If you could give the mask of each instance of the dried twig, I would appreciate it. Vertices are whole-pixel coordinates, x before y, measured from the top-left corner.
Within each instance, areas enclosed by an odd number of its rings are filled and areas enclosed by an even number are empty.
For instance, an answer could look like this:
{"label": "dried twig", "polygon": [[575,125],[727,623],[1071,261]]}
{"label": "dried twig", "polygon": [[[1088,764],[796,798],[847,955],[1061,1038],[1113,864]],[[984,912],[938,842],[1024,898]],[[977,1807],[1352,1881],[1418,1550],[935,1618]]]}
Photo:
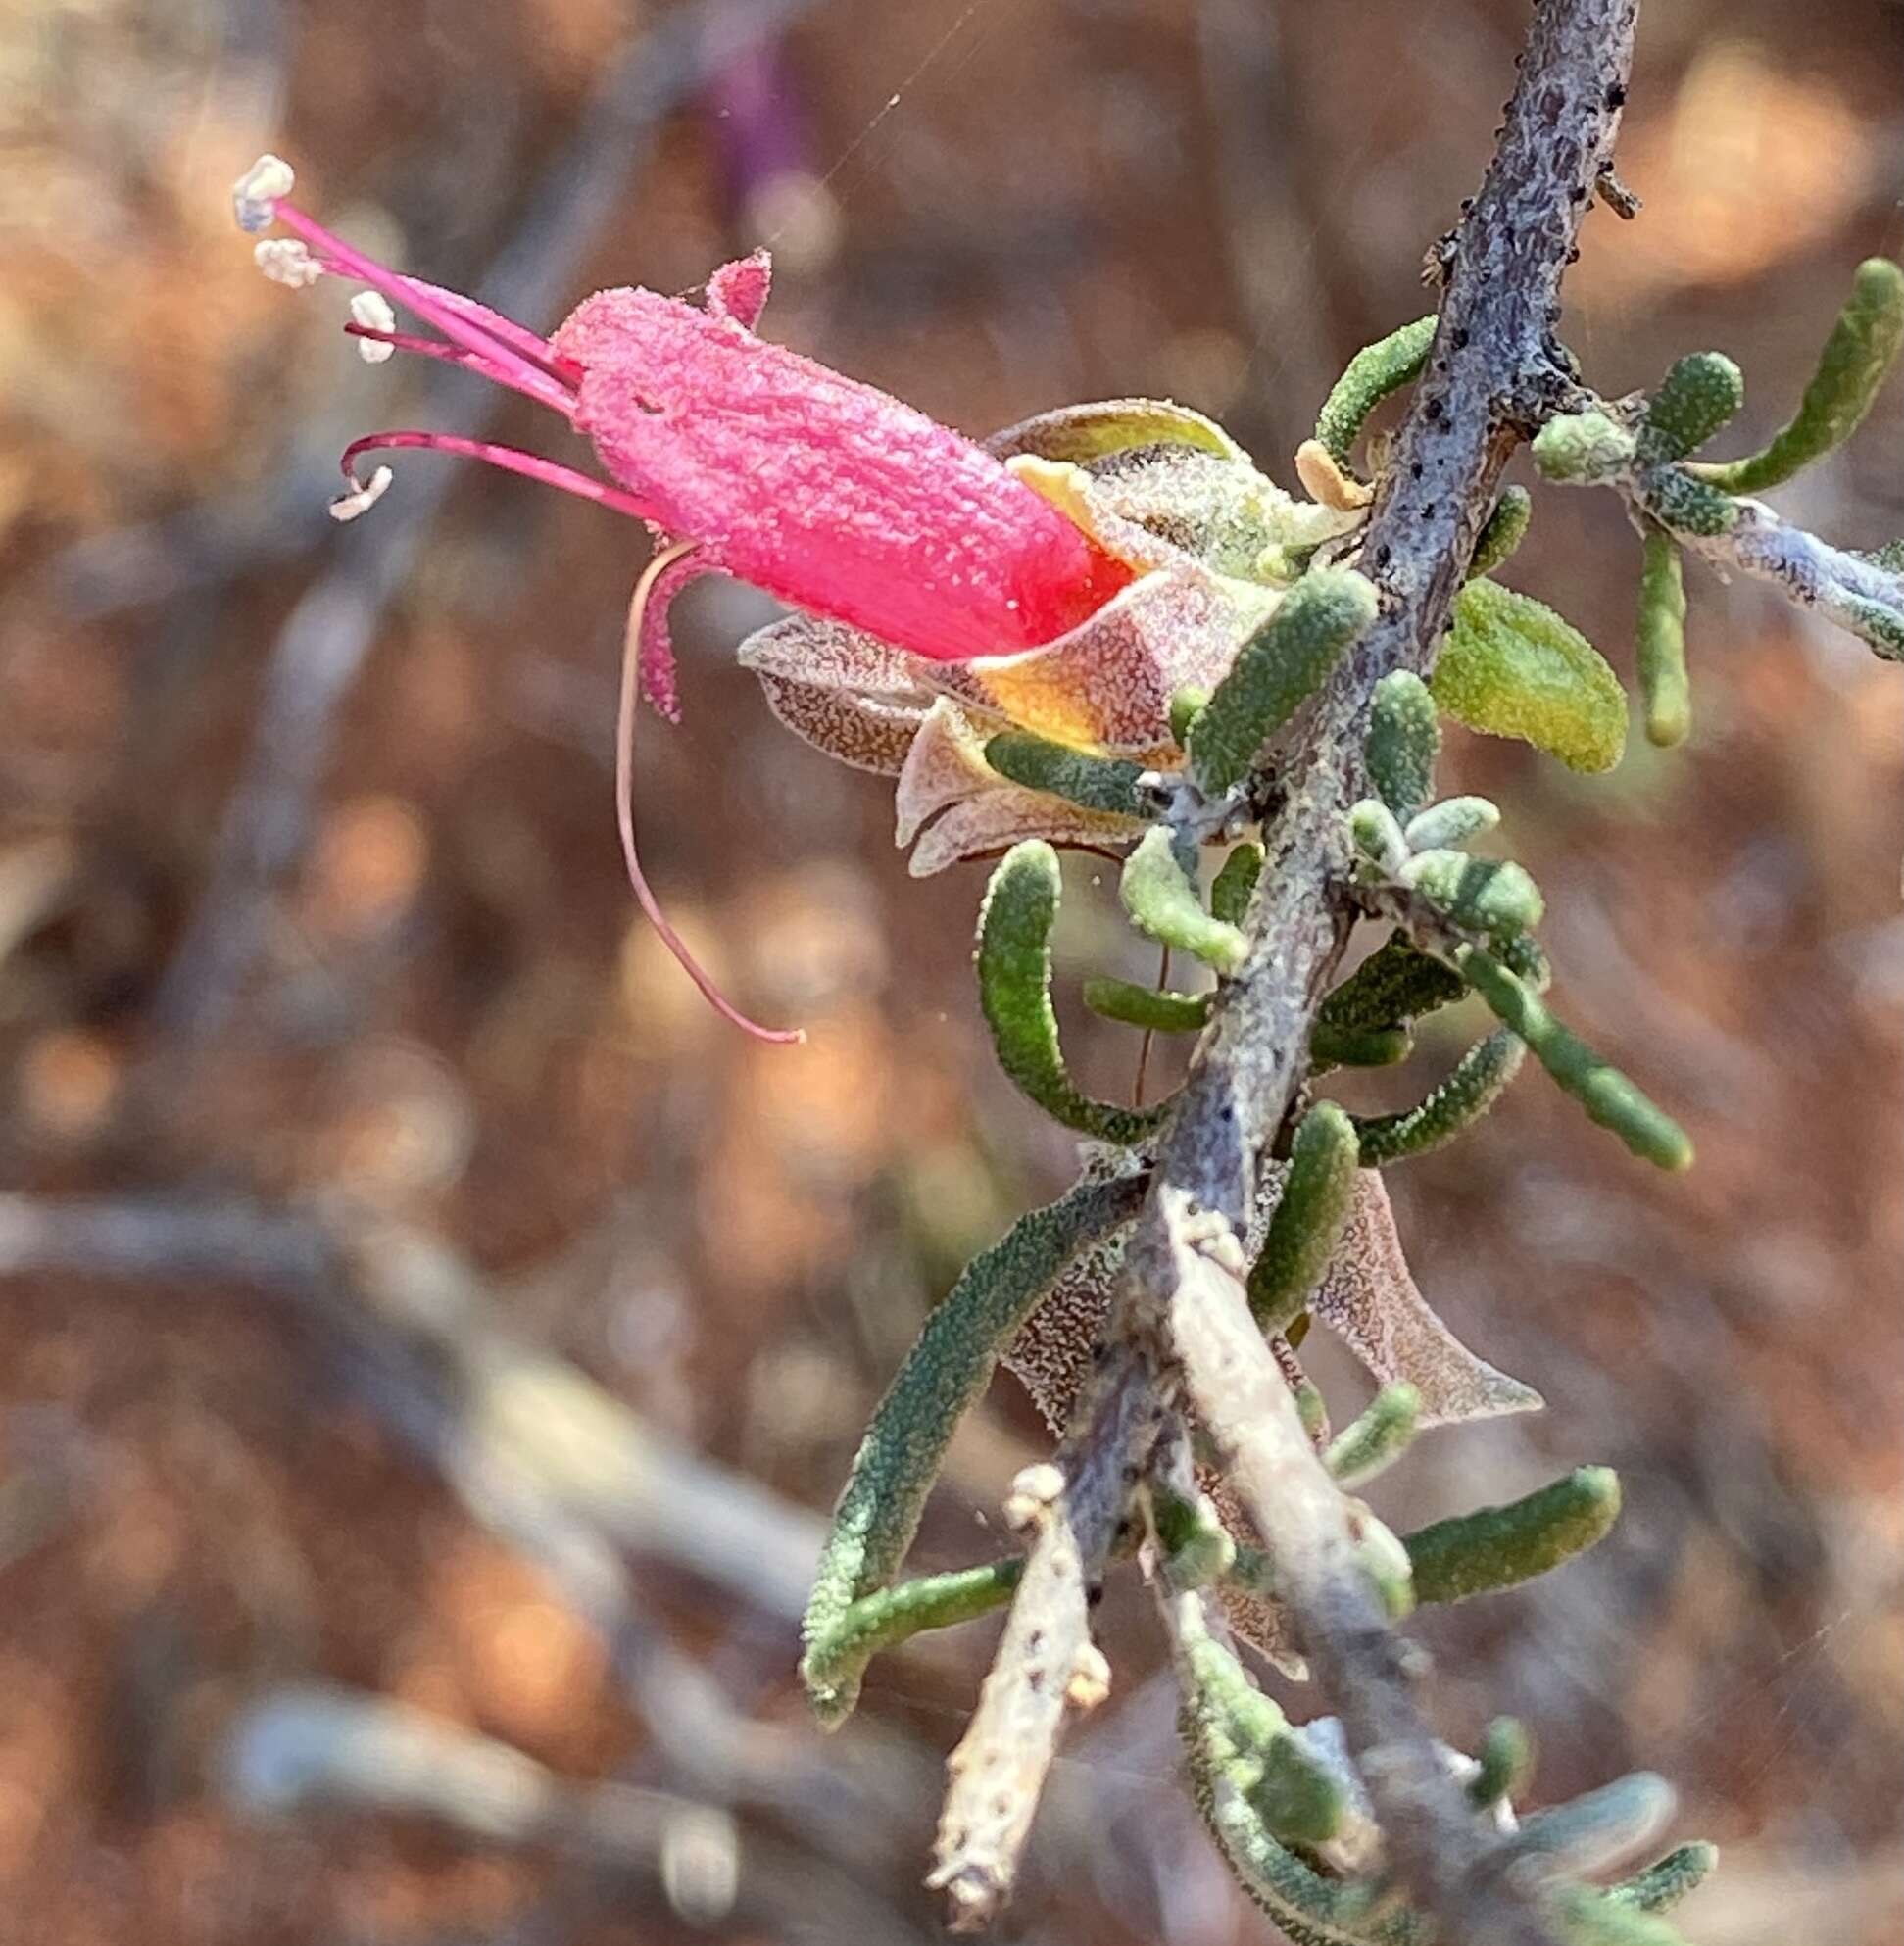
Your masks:
{"label": "dried twig", "polygon": [[1096,1700],[1090,1610],[1138,1477],[1162,1422],[1151,1363],[1136,1345],[1115,1346],[1085,1390],[1071,1434],[1051,1464],[1030,1468],[1018,1481],[1011,1512],[1035,1535],[1010,1619],[973,1718],[948,1764],[951,1782],[942,1816],[931,1884],[946,1890],[953,1930],[973,1930],[987,1924],[1009,1890],[1055,1748],[1068,1701]]}
{"label": "dried twig", "polygon": [[781,1938],[878,1941],[884,1946],[923,1946],[924,1933],[865,1886],[862,1875],[740,1824],[716,1806],[622,1781],[580,1784],[561,1778],[517,1749],[384,1698],[331,1685],[295,1685],[269,1692],[240,1713],[226,1733],[222,1780],[226,1795],[251,1816],[307,1816],[315,1809],[424,1818],[482,1847],[532,1846],[652,1885],[681,1919],[698,1927],[751,1922]]}

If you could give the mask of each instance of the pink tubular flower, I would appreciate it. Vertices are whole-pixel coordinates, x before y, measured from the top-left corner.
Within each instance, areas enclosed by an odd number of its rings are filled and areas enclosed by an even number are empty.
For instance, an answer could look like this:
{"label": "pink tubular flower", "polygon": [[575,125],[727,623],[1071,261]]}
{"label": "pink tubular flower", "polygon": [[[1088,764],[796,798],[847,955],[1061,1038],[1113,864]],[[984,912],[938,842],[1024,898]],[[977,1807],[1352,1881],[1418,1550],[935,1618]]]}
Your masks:
{"label": "pink tubular flower", "polygon": [[[702,992],[729,1019],[767,1040],[799,1040],[747,1022],[718,993],[660,914],[636,858],[628,793],[635,697],[629,670],[663,715],[678,714],[666,602],[694,573],[721,569],[813,614],[852,625],[935,663],[1012,654],[1050,643],[1083,622],[1132,579],[1131,571],[983,449],[899,401],[753,334],[769,287],[764,252],[714,272],[705,311],[641,288],[594,294],[547,340],[465,297],[391,270],[343,242],[291,203],[292,170],[268,155],[234,186],[238,224],[252,233],[279,224],[292,238],[265,238],[255,252],[266,274],[297,288],[327,272],[364,283],[347,329],[373,363],[405,350],[467,367],[546,405],[590,439],[611,484],[519,449],[424,430],[386,430],[353,441],[342,458],[348,488],[330,509],[340,520],[361,515],[390,485],[388,465],[361,480],[355,466],[365,454],[415,447],[482,460],[644,520],[663,546],[636,588],[618,739],[620,820],[626,864],[639,902]],[[391,306],[400,304],[438,335],[399,331]]]}

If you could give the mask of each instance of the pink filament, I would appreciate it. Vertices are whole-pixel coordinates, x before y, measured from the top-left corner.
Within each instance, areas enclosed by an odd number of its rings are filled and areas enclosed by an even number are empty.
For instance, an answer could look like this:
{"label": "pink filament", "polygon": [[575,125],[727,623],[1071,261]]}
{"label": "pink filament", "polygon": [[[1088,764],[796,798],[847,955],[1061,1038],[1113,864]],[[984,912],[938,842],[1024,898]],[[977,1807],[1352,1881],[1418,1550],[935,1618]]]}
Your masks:
{"label": "pink filament", "polygon": [[382,329],[350,321],[342,327],[347,334],[460,366],[529,397],[570,417],[574,400],[553,380],[540,377],[533,385],[514,370],[498,365],[489,355],[409,332]]}
{"label": "pink filament", "polygon": [[665,946],[707,1000],[725,1018],[748,1034],[772,1045],[798,1045],[806,1040],[805,1030],[772,1030],[756,1023],[728,1001],[665,918],[639,863],[633,816],[633,753],[640,685],[639,666],[643,621],[649,601],[660,577],[693,550],[695,543],[682,541],[658,553],[643,571],[633,591],[626,632],[617,710],[615,775],[617,824],[627,873],[638,903]]}
{"label": "pink filament", "polygon": [[632,495],[603,483],[579,471],[514,448],[456,435],[414,429],[388,429],[358,438],[343,451],[341,464],[346,478],[357,488],[355,462],[361,456],[373,451],[407,449],[438,451],[477,460],[586,499],[644,521],[653,519],[652,509]]}
{"label": "pink filament", "polygon": [[[273,205],[275,219],[313,249],[327,268],[345,270],[435,325],[454,344],[484,358],[500,371],[507,368],[531,393],[561,375],[547,364],[547,347],[540,356],[525,354],[519,342],[511,342],[460,307],[444,303],[433,288],[395,273],[331,233],[286,200]],[[529,335],[518,326],[513,329],[526,339]]]}
{"label": "pink filament", "polygon": [[556,355],[547,341],[531,330],[464,294],[402,273],[398,279],[411,290],[436,302],[468,320],[472,324],[545,367],[553,375],[571,385],[579,381],[581,369],[574,362]]}

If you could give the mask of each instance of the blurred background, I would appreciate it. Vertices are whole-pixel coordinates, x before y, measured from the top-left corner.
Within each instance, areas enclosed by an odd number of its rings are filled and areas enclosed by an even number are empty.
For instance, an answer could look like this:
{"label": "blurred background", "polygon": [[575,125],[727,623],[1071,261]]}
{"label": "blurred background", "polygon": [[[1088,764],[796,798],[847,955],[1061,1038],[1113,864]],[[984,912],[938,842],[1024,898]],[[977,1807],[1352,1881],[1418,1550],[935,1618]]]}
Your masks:
{"label": "blurred background", "polygon": [[[0,1931],[23,1946],[618,1946],[668,1939],[929,1941],[937,1926],[922,1875],[941,1774],[988,1654],[983,1623],[875,1665],[858,1718],[830,1742],[808,1727],[792,1674],[803,1581],[866,1410],[963,1258],[1067,1179],[1068,1154],[993,1071],[967,970],[980,867],[918,884],[891,844],[891,788],[830,764],[776,727],[730,652],[767,605],[708,582],[677,612],[687,722],[642,737],[646,856],[680,923],[751,1011],[810,1029],[798,1052],[751,1044],[707,1011],[635,913],[616,859],[610,779],[613,681],[638,531],[525,482],[413,454],[374,517],[339,530],[323,514],[347,436],[409,422],[553,446],[528,408],[410,361],[367,369],[338,335],[344,292],[269,286],[229,222],[228,183],[265,147],[295,160],[304,206],[409,268],[548,326],[598,284],[685,289],[761,239],[777,252],[767,332],[975,432],[1081,397],[1168,394],[1221,415],[1277,475],[1347,354],[1425,308],[1417,267],[1482,170],[1528,10],[1521,0],[983,0],[929,7],[875,0],[0,0]],[[1431,1435],[1375,1501],[1407,1526],[1598,1460],[1622,1470],[1629,1510],[1612,1540],[1538,1587],[1423,1621],[1450,1738],[1514,1711],[1540,1738],[1539,1797],[1656,1767],[1728,1859],[1684,1922],[1706,1946],[1893,1941],[1904,1919],[1904,675],[1761,596],[1693,571],[1694,743],[1585,783],[1522,750],[1451,734],[1445,785],[1494,794],[1548,895],[1564,1008],[1690,1126],[1701,1166],[1658,1180],[1531,1077],[1471,1142],[1391,1177],[1419,1281],[1465,1338],[1549,1397],[1538,1419]],[[1603,391],[1650,384],[1681,350],[1717,345],[1745,365],[1750,436],[1785,414],[1861,255],[1904,246],[1904,8],[1682,0],[1647,8],[1620,163],[1645,213],[1589,219],[1566,331]],[[1005,1937],[1059,1942],[1263,1940],[1175,1787],[1170,1695],[1141,1600],[1115,1588],[1105,1610],[1117,1693],[1068,1740]],[[1636,547],[1611,499],[1544,493],[1512,580],[1561,606],[1628,668]],[[986,1557],[1001,1485],[1045,1441],[1005,1380],[961,1434],[916,1558],[936,1567]],[[1904,532],[1904,384],[1893,384],[1858,441],[1782,503],[1851,545]],[[1065,915],[1063,1003],[1074,1060],[1100,1093],[1128,1087],[1135,1045],[1071,1004],[1079,971],[1146,973],[1087,860]],[[1367,1387],[1324,1348],[1320,1374],[1343,1412]],[[1444,1018],[1422,1060],[1445,1062],[1472,1023]]]}

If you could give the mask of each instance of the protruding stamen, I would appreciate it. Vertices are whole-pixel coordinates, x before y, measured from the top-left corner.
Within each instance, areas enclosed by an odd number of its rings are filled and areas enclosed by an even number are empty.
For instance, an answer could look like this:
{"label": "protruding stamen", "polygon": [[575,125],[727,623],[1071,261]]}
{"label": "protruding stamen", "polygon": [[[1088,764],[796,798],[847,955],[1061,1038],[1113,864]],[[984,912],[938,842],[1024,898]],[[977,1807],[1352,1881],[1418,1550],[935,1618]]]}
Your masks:
{"label": "protruding stamen", "polygon": [[[473,372],[494,383],[505,385],[570,418],[575,401],[560,382],[519,368],[506,369],[494,363],[489,355],[411,332],[373,327],[354,319],[343,326],[345,333],[360,341],[360,349],[370,343],[386,348],[383,355],[399,350],[434,359]],[[362,354],[371,363],[382,362],[366,351]]]}
{"label": "protruding stamen", "polygon": [[254,247],[254,262],[268,279],[293,289],[307,288],[325,274],[324,269],[303,242],[285,238],[262,238]]}
{"label": "protruding stamen", "polygon": [[358,457],[371,451],[409,449],[436,451],[475,459],[594,502],[646,522],[655,517],[653,509],[629,494],[563,465],[514,448],[460,436],[414,429],[383,430],[355,440],[346,448],[341,460],[347,477],[354,477],[352,469]]}
{"label": "protruding stamen", "polygon": [[632,806],[633,750],[639,692],[639,653],[644,613],[657,585],[668,569],[693,551],[694,543],[684,541],[658,552],[639,577],[632,596],[625,638],[617,715],[615,778],[617,823],[626,870],[639,904],[662,942],[705,997],[726,1019],[754,1037],[775,1045],[803,1044],[805,1030],[770,1030],[743,1015],[719,991],[663,915],[641,867],[637,852]]}
{"label": "protruding stamen", "polygon": [[257,233],[269,228],[275,219],[275,203],[292,193],[295,183],[294,170],[281,159],[269,153],[260,157],[233,186],[233,210],[238,226],[248,233]]}
{"label": "protruding stamen", "polygon": [[[369,331],[387,334],[395,331],[396,317],[392,306],[380,292],[366,289],[356,293],[350,301],[350,311],[356,323]],[[383,363],[392,358],[397,346],[384,338],[364,336],[358,339],[359,354],[366,364],[375,365]]]}
{"label": "protruding stamen", "polygon": [[355,483],[352,489],[328,503],[328,512],[340,523],[353,521],[364,513],[379,500],[392,483],[393,473],[389,465],[380,465],[375,468],[367,482]]}

